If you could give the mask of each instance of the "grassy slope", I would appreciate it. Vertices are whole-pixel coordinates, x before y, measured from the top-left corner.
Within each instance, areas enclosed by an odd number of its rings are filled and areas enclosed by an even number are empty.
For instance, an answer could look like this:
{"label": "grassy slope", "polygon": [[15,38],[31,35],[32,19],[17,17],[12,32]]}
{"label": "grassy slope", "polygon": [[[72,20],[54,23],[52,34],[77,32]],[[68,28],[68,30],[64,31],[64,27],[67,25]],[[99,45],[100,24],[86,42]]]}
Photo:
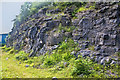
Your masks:
{"label": "grassy slope", "polygon": [[[1,55],[0,53],[0,57],[2,57],[2,78],[45,78],[58,77],[58,78],[62,77],[62,78],[66,77],[70,77],[72,76],[68,76],[66,75],[65,77],[65,73],[68,73],[65,71],[60,71],[56,73],[55,74],[53,70],[52,73],[50,70],[46,68],[47,69],[38,69],[30,67],[26,68],[25,65],[27,64],[23,63],[19,64],[19,62],[13,58],[13,55],[11,54],[8,55],[8,54],[4,52],[3,51]],[[8,61],[7,59],[8,57]]]}

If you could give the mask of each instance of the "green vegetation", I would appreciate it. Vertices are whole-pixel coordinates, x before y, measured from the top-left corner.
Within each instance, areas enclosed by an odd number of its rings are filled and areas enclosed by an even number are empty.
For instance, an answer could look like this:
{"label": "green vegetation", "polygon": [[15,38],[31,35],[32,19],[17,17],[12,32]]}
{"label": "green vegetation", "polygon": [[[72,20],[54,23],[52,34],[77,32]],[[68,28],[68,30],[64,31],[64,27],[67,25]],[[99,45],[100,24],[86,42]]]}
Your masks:
{"label": "green vegetation", "polygon": [[89,50],[94,51],[95,46],[91,46],[90,45]]}
{"label": "green vegetation", "polygon": [[23,51],[20,51],[19,53],[15,55],[15,58],[18,60],[22,60],[23,61],[27,60],[28,55]]}
{"label": "green vegetation", "polygon": [[44,8],[42,7],[47,6],[51,4],[51,2],[25,2],[21,7],[21,13],[15,18],[20,22],[24,21],[27,17],[36,13],[40,10],[38,9]]}
{"label": "green vegetation", "polygon": [[[15,49],[11,47],[6,47],[6,45],[1,48],[3,51],[1,55],[0,53],[0,60],[2,56],[2,62],[3,62],[1,66],[2,66],[2,70],[0,70],[0,71],[2,74],[2,78],[50,78],[54,77],[61,78],[80,78],[78,77],[85,78],[118,78],[119,74],[117,73],[120,72],[118,65],[119,64],[107,65],[102,65],[92,62],[89,57],[85,58],[80,55],[79,55],[76,57],[77,52],[81,50],[80,49],[78,46],[78,43],[75,43],[72,39],[68,38],[65,37],[66,40],[58,44],[59,46],[59,47],[51,52],[48,51],[45,55],[43,55],[32,57],[28,57],[29,53],[25,53],[24,51],[13,50]],[[95,6],[94,5],[89,7],[90,8],[85,8],[86,4],[87,3],[80,2],[82,3],[74,2],[68,2],[62,3],[64,2],[44,3],[39,3],[33,2],[35,3],[28,2],[21,6],[21,12],[16,18],[14,25],[17,25],[17,21],[20,22],[24,21],[28,16],[32,15],[37,12],[41,9],[49,5],[49,10],[60,8],[63,12],[67,7],[72,8],[74,4],[75,8],[74,11],[72,13],[72,17],[76,19],[75,15],[77,12],[84,11],[92,9],[94,9]],[[64,27],[60,24],[57,32],[61,33],[63,29],[66,32],[71,32],[75,29],[78,29],[74,27],[76,26],[66,26]],[[94,51],[94,47],[96,46],[89,46],[89,48],[87,49]],[[57,18],[60,18],[63,13],[64,16],[64,13],[62,12],[58,14]],[[53,14],[45,14],[48,16],[56,16]],[[29,21],[35,20],[35,18],[34,18]],[[120,56],[120,54],[118,51],[118,56]],[[57,7],[55,7],[51,6],[53,5]],[[23,44],[21,47],[24,46]],[[25,22],[28,23],[30,22]],[[1,65],[1,61],[0,63]],[[26,66],[27,64],[27,68]]]}
{"label": "green vegetation", "polygon": [[117,55],[120,56],[120,52],[117,52]]}
{"label": "green vegetation", "polygon": [[65,26],[65,27],[60,24],[59,23],[58,32],[61,32],[63,30],[66,32],[72,32],[75,28],[75,26]]}
{"label": "green vegetation", "polygon": [[[76,47],[78,44],[73,41],[74,40],[68,38],[67,42],[64,41],[58,45],[60,46],[55,50],[52,51],[52,55],[51,53],[50,55],[48,51],[45,55],[42,55],[38,57],[28,57],[28,54],[23,51],[21,51],[17,52],[12,49],[11,50],[7,48],[5,47],[7,46],[2,47],[2,49],[7,51],[10,54],[7,54],[3,52],[3,57],[2,62],[3,60],[4,64],[2,64],[3,69],[2,72],[3,73],[2,77],[31,77],[32,74],[32,77],[41,77],[43,78],[48,77],[46,78],[50,77],[50,78],[54,76],[61,78],[66,77],[76,77],[91,78],[95,77],[96,78],[101,78],[110,77],[106,74],[109,74],[112,78],[116,78],[119,76],[117,76],[119,71],[118,70],[118,65],[104,66],[93,62],[88,58],[83,58],[80,54],[77,59],[74,55],[71,55],[72,50],[73,51],[77,51],[76,52],[80,49]],[[20,68],[21,71],[17,71],[17,67]],[[25,66],[26,64],[30,66],[26,68]],[[21,72],[22,71],[26,74],[21,74]],[[48,74],[49,75],[44,75],[46,74]],[[8,60],[5,59],[8,58]],[[37,71],[36,69],[37,67]],[[40,75],[38,75],[39,73]],[[41,75],[42,73],[43,75]],[[11,66],[12,65],[14,66]],[[14,72],[15,71],[17,72]],[[50,75],[51,74],[53,75]]]}
{"label": "green vegetation", "polygon": [[94,4],[88,8],[87,9],[84,5],[77,10],[77,12],[85,11],[90,10],[95,8],[95,4]]}

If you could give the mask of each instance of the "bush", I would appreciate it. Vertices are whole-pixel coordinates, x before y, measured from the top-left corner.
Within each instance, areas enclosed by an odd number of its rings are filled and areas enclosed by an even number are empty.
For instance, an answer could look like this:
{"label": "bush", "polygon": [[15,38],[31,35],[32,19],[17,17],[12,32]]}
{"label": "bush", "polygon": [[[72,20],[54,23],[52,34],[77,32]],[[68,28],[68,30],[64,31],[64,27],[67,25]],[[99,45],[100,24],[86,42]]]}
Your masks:
{"label": "bush", "polygon": [[29,59],[24,62],[30,64],[34,62],[34,60],[33,59]]}
{"label": "bush", "polygon": [[50,56],[48,54],[45,58],[44,63],[44,65],[48,67],[48,66],[52,67],[50,66],[55,64],[55,60]]}
{"label": "bush", "polygon": [[75,56],[73,55],[72,55],[68,52],[67,54],[67,52],[62,55],[63,60],[68,61]]}
{"label": "bush", "polygon": [[23,51],[21,51],[15,55],[15,57],[17,60],[24,61],[28,59],[28,54],[27,54]]}
{"label": "bush", "polygon": [[71,73],[71,75],[75,76],[76,75],[84,74],[85,75],[89,75],[91,73],[90,70],[92,66],[92,62],[90,61],[88,60],[90,59],[85,59],[81,57],[81,58],[78,59],[74,61],[73,65],[72,63],[73,67]]}

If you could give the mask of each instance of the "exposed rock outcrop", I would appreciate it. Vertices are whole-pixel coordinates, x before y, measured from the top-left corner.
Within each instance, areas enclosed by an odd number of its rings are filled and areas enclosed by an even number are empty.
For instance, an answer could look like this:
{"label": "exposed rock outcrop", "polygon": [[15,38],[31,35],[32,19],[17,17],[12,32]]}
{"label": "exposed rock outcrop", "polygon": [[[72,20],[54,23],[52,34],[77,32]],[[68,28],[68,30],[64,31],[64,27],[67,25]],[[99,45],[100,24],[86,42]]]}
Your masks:
{"label": "exposed rock outcrop", "polygon": [[[95,9],[91,10],[82,11],[76,14],[78,19],[72,19],[71,15],[72,9],[67,8],[64,13],[67,15],[62,15],[59,19],[55,20],[54,17],[48,16],[47,17],[46,13],[52,13],[56,14],[61,12],[61,10],[59,9],[53,10],[49,10],[46,8],[45,8],[41,10],[37,13],[30,17],[34,19],[31,19],[24,23],[22,23],[16,22],[19,23],[15,25],[12,30],[9,34],[10,35],[6,40],[7,44],[5,45],[8,47],[14,47],[14,49],[19,50],[23,50],[31,54],[28,56],[43,55],[48,51],[51,51],[57,48],[59,43],[63,41],[64,39],[64,37],[71,38],[80,45],[77,46],[81,49],[79,50],[75,56],[77,57],[80,53],[83,57],[89,56],[92,60],[101,64],[103,64],[107,61],[108,62],[110,61],[111,64],[114,64],[116,62],[113,59],[113,58],[108,57],[113,55],[117,52],[120,52],[120,5],[117,3],[102,3],[96,2]],[[57,31],[60,24],[64,27],[69,26],[75,26],[75,29],[71,32],[63,32],[65,31],[59,32],[55,32]],[[90,45],[91,46],[95,46],[94,49],[94,51],[89,50]]]}

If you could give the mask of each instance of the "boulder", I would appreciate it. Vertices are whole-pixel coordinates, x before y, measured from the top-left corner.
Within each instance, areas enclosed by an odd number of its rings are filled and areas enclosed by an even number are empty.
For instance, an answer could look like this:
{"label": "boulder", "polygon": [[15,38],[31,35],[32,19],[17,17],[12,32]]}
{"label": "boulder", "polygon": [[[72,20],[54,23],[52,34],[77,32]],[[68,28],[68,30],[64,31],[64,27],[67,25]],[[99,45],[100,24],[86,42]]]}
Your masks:
{"label": "boulder", "polygon": [[50,48],[53,50],[54,50],[58,48],[59,46],[60,45],[55,45]]}
{"label": "boulder", "polygon": [[65,36],[69,38],[70,37],[72,37],[72,32],[65,32]]}
{"label": "boulder", "polygon": [[34,39],[36,35],[37,31],[37,27],[33,27],[31,28],[30,28],[28,36],[30,37],[28,38]]}
{"label": "boulder", "polygon": [[98,45],[96,46],[95,46],[94,50],[97,51],[101,49],[101,47],[102,46]]}
{"label": "boulder", "polygon": [[81,54],[83,58],[84,57],[89,56],[90,58],[91,51],[89,50],[80,50],[77,54],[77,55]]}
{"label": "boulder", "polygon": [[71,18],[65,15],[63,16],[62,16],[60,20],[63,27],[64,26],[70,26],[71,24]]}
{"label": "boulder", "polygon": [[53,77],[52,80],[59,80],[55,77]]}
{"label": "boulder", "polygon": [[92,29],[93,27],[91,20],[88,18],[84,18],[82,19],[81,19],[79,23],[79,27],[85,29]]}
{"label": "boulder", "polygon": [[29,67],[29,65],[25,65],[25,67]]}
{"label": "boulder", "polygon": [[101,59],[100,63],[101,65],[105,65],[106,60],[105,59],[104,57],[103,59]]}
{"label": "boulder", "polygon": [[45,43],[49,46],[57,45],[57,44],[63,40],[63,35],[58,33],[57,33],[53,35],[50,35],[47,40],[47,43]]}
{"label": "boulder", "polygon": [[74,19],[76,20],[72,20],[73,27],[74,26],[78,26],[79,22],[79,19]]}
{"label": "boulder", "polygon": [[113,61],[109,64],[113,65],[111,64],[116,64],[116,61],[112,60]]}
{"label": "boulder", "polygon": [[109,9],[109,6],[106,6],[102,8],[99,10],[99,13],[102,13],[107,12],[105,11]]}
{"label": "boulder", "polygon": [[53,19],[51,18],[46,18],[48,19],[44,19],[44,21],[51,21]]}
{"label": "boulder", "polygon": [[20,48],[20,44],[18,43],[16,44],[15,44],[14,48],[15,50],[19,50]]}

